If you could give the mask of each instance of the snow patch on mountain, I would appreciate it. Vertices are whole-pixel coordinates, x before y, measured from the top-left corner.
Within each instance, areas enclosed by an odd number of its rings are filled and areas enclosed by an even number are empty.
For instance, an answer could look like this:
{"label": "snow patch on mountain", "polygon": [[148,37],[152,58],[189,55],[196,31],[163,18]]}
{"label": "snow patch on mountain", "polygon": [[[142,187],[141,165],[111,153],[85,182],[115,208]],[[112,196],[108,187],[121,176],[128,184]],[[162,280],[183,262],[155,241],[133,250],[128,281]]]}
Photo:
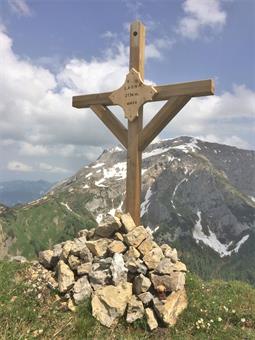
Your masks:
{"label": "snow patch on mountain", "polygon": [[174,199],[177,191],[181,184],[185,181],[187,182],[188,180],[187,178],[183,178],[176,186],[173,192],[172,196],[171,203],[174,209],[176,209],[175,205],[174,204]]}
{"label": "snow patch on mountain", "polygon": [[255,203],[255,197],[251,196],[248,197]]}
{"label": "snow patch on mountain", "polygon": [[117,211],[118,212],[122,212],[122,208],[123,202],[121,202],[117,208],[113,208],[107,213],[113,216],[114,217]]}
{"label": "snow patch on mountain", "polygon": [[65,207],[67,207],[65,208],[71,212],[73,212],[73,211],[69,206],[67,203],[61,202],[61,206],[62,205]]}
{"label": "snow patch on mountain", "polygon": [[[105,186],[105,181],[109,179],[113,179],[117,181],[120,181],[126,179],[127,173],[127,163],[125,162],[119,162],[110,167],[105,167],[105,163],[99,163],[101,168],[104,164],[104,168],[97,170],[98,171],[88,173],[85,177],[86,179],[90,179],[91,176],[95,176],[95,185],[98,187],[109,187],[108,182]],[[147,170],[149,169],[142,169],[142,176]],[[82,187],[84,188],[90,188],[87,184]],[[94,164],[93,168],[98,168],[100,166],[95,165]],[[99,177],[98,178],[98,173],[103,174]]]}
{"label": "snow patch on mountain", "polygon": [[107,213],[110,215],[114,217],[115,215],[116,210],[117,209],[113,208]]}
{"label": "snow patch on mountain", "polygon": [[123,148],[119,147],[121,146],[117,146],[112,148],[108,151],[112,153],[114,152],[117,152],[124,151]]}
{"label": "snow patch on mountain", "polygon": [[97,181],[95,181],[95,185],[99,187],[108,187],[106,186],[103,184],[102,184],[105,180],[105,178],[103,178]]}
{"label": "snow patch on mountain", "polygon": [[188,143],[180,144],[182,145],[173,146],[172,149],[178,149],[184,152],[184,153],[195,152],[197,151],[195,150],[201,150],[201,148],[197,145],[197,141],[196,139],[192,139],[192,141]]}
{"label": "snow patch on mountain", "polygon": [[153,150],[149,152],[144,152],[142,156],[143,160],[144,159],[154,156],[159,155],[168,151],[173,147],[168,147],[166,148],[158,148]]}
{"label": "snow patch on mountain", "polygon": [[107,188],[107,186],[103,184],[102,184],[105,180],[105,178],[101,178],[99,181],[95,181],[95,185],[100,188]]}
{"label": "snow patch on mountain", "polygon": [[[193,138],[189,143],[184,143],[179,145],[167,147],[156,148],[149,152],[144,152],[142,158],[145,159],[154,156],[162,154],[170,150],[175,149],[183,151],[184,153],[195,152],[198,150],[202,150],[201,149],[197,144],[198,142],[197,140]],[[171,158],[170,160],[172,160]]]}
{"label": "snow patch on mountain", "polygon": [[153,229],[149,226],[148,226],[145,228],[150,235],[154,235],[152,234],[156,233],[156,230],[157,232],[160,227],[158,226],[155,227],[155,229]]}
{"label": "snow patch on mountain", "polygon": [[123,201],[121,201],[118,207],[114,208],[113,206],[107,213],[101,213],[97,215],[96,220],[98,224],[100,224],[104,218],[108,215],[110,215],[114,217],[117,211],[118,212],[122,212],[122,209]]}
{"label": "snow patch on mountain", "polygon": [[116,177],[116,180],[121,180],[126,178],[127,166],[126,162],[119,162],[112,167],[107,169],[103,169],[103,175],[104,179],[108,179],[111,178]]}
{"label": "snow patch on mountain", "polygon": [[175,159],[177,158],[173,156],[168,156],[167,158],[168,162],[171,162]]}
{"label": "snow patch on mountain", "polygon": [[231,252],[233,252],[237,253],[239,250],[242,244],[244,244],[248,239],[250,235],[248,234],[244,236],[243,235],[242,239],[238,241],[238,244],[237,242],[235,249]]}
{"label": "snow patch on mountain", "polygon": [[216,234],[211,231],[209,227],[208,226],[209,234],[210,235],[206,235],[203,231],[203,229],[201,223],[201,211],[197,211],[198,220],[195,225],[193,231],[193,236],[196,241],[196,243],[200,243],[198,242],[201,241],[206,245],[213,249],[215,251],[222,257],[229,256],[233,254],[231,253],[237,253],[239,250],[242,244],[243,244],[248,240],[249,236],[250,235],[246,235],[242,237],[242,239],[237,242],[235,248],[231,250],[228,250],[230,246],[231,246],[233,242],[232,241],[228,244],[223,244],[218,240]]}
{"label": "snow patch on mountain", "polygon": [[98,214],[98,216],[96,218],[97,223],[99,224],[102,220],[104,215],[102,214]]}
{"label": "snow patch on mountain", "polygon": [[42,202],[43,201],[48,199],[48,198],[47,194],[46,196],[44,196],[36,200],[32,201],[28,203],[27,204],[27,205],[22,208],[25,209],[26,209],[26,206],[30,206],[37,205],[37,204]]}
{"label": "snow patch on mountain", "polygon": [[97,168],[101,167],[106,163],[98,163],[93,166],[91,167],[93,168]]}
{"label": "snow patch on mountain", "polygon": [[151,189],[151,187],[149,187],[149,189],[147,191],[145,195],[145,199],[143,203],[142,201],[141,208],[141,217],[147,212],[150,204],[150,199],[153,193]]}

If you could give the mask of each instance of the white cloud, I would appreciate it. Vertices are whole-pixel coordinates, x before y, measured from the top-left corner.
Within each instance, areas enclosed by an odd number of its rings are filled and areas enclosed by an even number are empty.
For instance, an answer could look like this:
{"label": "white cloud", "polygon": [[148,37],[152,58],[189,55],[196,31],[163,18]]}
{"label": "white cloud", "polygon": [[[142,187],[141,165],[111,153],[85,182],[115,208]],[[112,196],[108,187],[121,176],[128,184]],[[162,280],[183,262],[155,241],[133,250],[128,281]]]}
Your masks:
{"label": "white cloud", "polygon": [[[59,72],[53,73],[46,67],[39,67],[34,63],[15,54],[12,49],[12,41],[6,32],[0,30],[0,63],[4,62],[4,67],[0,67],[0,91],[1,95],[0,106],[0,146],[1,162],[7,169],[26,169],[22,171],[40,170],[49,174],[67,173],[68,169],[74,171],[88,162],[94,160],[107,146],[119,143],[90,109],[79,110],[72,107],[72,96],[81,93],[95,93],[113,90],[122,85],[128,70],[128,48],[122,44],[116,45],[112,50],[108,50],[104,58],[88,60],[74,58],[66,62]],[[232,91],[226,92],[221,95],[204,98],[194,98],[177,116],[162,133],[161,137],[166,138],[170,136],[185,135],[201,136],[212,135],[220,140],[241,146],[251,146],[251,130],[255,104],[254,99],[255,93],[244,85],[235,85]],[[145,119],[150,119],[160,106],[159,102],[145,106]],[[152,43],[155,45],[154,58],[160,55],[164,37]],[[118,117],[124,121],[123,112],[119,109],[114,109]],[[26,163],[33,164],[33,168]]]}
{"label": "white cloud", "polygon": [[66,173],[71,172],[67,169],[63,168],[54,166],[50,164],[46,163],[40,163],[39,165],[39,169],[46,172],[57,173]]}
{"label": "white cloud", "polygon": [[146,45],[145,52],[145,56],[146,60],[151,59],[159,59],[163,58],[164,54],[164,50],[166,50],[171,49],[175,42],[174,40],[167,39],[169,38],[163,37],[165,38],[160,38],[155,40],[151,43]]}
{"label": "white cloud", "polygon": [[152,58],[156,59],[160,59],[161,57],[161,53],[159,49],[154,45],[156,44],[147,44],[145,49],[145,53],[146,59]]}
{"label": "white cloud", "polygon": [[[105,39],[109,39],[111,43],[111,47],[104,54],[110,59],[114,59],[114,56],[118,55],[118,60],[122,59],[122,62],[127,66],[129,62],[129,46],[125,46],[122,42],[124,38],[122,33],[114,33],[110,31],[106,31],[100,36]],[[154,59],[162,59],[164,56],[164,51],[171,49],[174,44],[176,43],[176,39],[171,39],[167,36],[165,34],[161,34],[160,38],[152,39],[151,38],[151,42],[146,44],[145,49],[145,60]],[[146,21],[145,25],[147,30],[153,30],[159,25],[152,21]],[[124,30],[129,32],[130,28],[130,23],[125,23]]]}
{"label": "white cloud", "polygon": [[[255,91],[250,90],[244,85],[235,85],[232,92],[226,92],[221,95],[217,95],[203,98],[192,98],[190,102],[183,108],[164,130],[161,137],[166,138],[169,136],[190,135],[214,142],[228,144],[243,148],[249,149],[254,148],[254,142],[252,128],[255,124],[254,118],[255,116]],[[151,118],[153,109],[158,111],[158,104],[154,104],[154,108],[148,108],[149,117],[147,119]]]}
{"label": "white cloud", "polygon": [[20,153],[21,155],[34,156],[43,156],[48,154],[48,151],[46,147],[42,145],[35,145],[25,142],[23,143],[21,143]]}
{"label": "white cloud", "polygon": [[[109,49],[106,54],[107,58],[102,60],[94,59],[91,61],[87,61],[83,59],[73,59],[68,62],[60,74],[58,74],[57,79],[60,84],[67,87],[65,90],[67,91],[71,89],[77,92],[84,93],[93,93],[112,90],[122,85],[128,70],[128,48],[122,44],[118,44],[113,50]],[[68,91],[66,95],[72,95]],[[62,89],[62,96],[64,93]]]}
{"label": "white cloud", "polygon": [[249,89],[244,85],[233,85],[233,93],[225,92],[221,97],[222,100],[218,103],[218,111],[221,111],[227,117],[232,117],[233,115],[244,118],[255,118],[255,92]]}
{"label": "white cloud", "polygon": [[250,147],[250,145],[244,140],[238,136],[221,137],[211,134],[207,134],[209,135],[202,135],[196,136],[196,138],[210,142],[214,143],[230,145],[235,146],[242,149],[249,149]]}
{"label": "white cloud", "polygon": [[[86,155],[86,157],[90,162],[95,160],[95,155],[99,155],[103,152],[103,148],[101,147],[88,147],[90,148],[86,148],[86,152],[85,149],[83,153],[81,152],[80,154],[84,156]],[[115,143],[113,144],[117,144],[119,142],[115,140]]]}
{"label": "white cloud", "polygon": [[122,1],[131,15],[134,19],[138,19],[140,17],[141,9],[143,8],[144,4],[143,5],[142,1],[136,0],[131,0],[133,1],[127,0],[122,0]]}
{"label": "white cloud", "polygon": [[205,29],[208,29],[215,32],[220,31],[226,22],[227,15],[225,11],[221,8],[222,0],[185,0],[183,4],[183,9],[185,13],[184,17],[180,19],[177,30],[182,36],[192,39],[198,38],[202,34]]}
{"label": "white cloud", "polygon": [[117,33],[115,33],[111,31],[105,31],[102,35],[101,33],[101,37],[104,39],[116,39],[117,37]]}
{"label": "white cloud", "polygon": [[32,170],[34,169],[30,166],[21,162],[17,161],[10,161],[7,166],[7,169],[11,171],[28,172],[34,171]]}
{"label": "white cloud", "polygon": [[[55,75],[47,69],[36,65],[15,55],[12,50],[12,42],[5,32],[0,32],[0,52],[1,60],[4,60],[4,67],[0,67],[0,89],[1,93],[0,110],[1,123],[0,132],[2,139],[11,139],[28,143],[23,145],[22,152],[28,154],[39,152],[45,154],[47,145],[52,144],[79,144],[96,146],[112,143],[113,137],[101,124],[97,117],[89,110],[78,110],[72,107],[72,95],[82,93],[93,93],[115,89],[123,83],[128,67],[127,62],[128,60],[124,46],[119,46],[118,51],[112,58],[108,57],[103,60],[94,59],[90,61],[73,59],[66,63],[61,71]],[[95,130],[102,131],[95,140]],[[44,148],[40,147],[33,145],[44,145]]]}
{"label": "white cloud", "polygon": [[31,10],[28,5],[26,0],[8,0],[9,5],[10,5],[13,10],[14,11],[20,15],[24,16],[28,16],[31,15]]}
{"label": "white cloud", "polygon": [[66,144],[68,145],[63,145],[59,146],[56,148],[55,149],[56,154],[59,154],[64,157],[69,157],[74,154],[77,150],[75,150],[75,146],[70,144]]}

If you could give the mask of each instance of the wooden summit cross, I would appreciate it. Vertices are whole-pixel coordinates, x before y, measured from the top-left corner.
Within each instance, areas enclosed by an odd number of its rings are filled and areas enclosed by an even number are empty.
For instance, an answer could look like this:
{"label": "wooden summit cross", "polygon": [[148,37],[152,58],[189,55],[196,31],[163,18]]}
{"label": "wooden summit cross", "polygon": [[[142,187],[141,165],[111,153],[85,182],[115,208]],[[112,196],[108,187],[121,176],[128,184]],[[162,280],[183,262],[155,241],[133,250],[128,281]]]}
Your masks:
{"label": "wooden summit cross", "polygon": [[[145,27],[141,22],[137,21],[131,24],[130,33],[130,70],[122,87],[116,91],[96,94],[81,95],[73,97],[73,106],[77,108],[91,108],[102,121],[118,139],[123,146],[127,149],[127,168],[126,191],[126,211],[130,213],[134,220],[137,226],[140,224],[141,184],[141,174],[142,152],[185,105],[192,97],[206,96],[214,94],[214,84],[212,80],[206,80],[159,86],[144,85],[144,61],[145,39]],[[143,129],[143,105],[147,102],[168,100],[165,104],[147,125]],[[128,120],[128,129],[120,122],[107,106],[118,105],[122,107]]]}

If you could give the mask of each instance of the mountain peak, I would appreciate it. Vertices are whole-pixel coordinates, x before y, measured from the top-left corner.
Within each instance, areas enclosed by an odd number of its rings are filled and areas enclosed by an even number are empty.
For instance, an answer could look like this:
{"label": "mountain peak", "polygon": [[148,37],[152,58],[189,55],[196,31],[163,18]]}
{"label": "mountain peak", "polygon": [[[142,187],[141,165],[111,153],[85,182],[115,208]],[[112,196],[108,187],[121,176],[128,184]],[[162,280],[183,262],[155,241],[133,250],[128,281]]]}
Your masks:
{"label": "mountain peak", "polygon": [[[253,245],[255,237],[255,152],[224,145],[206,142],[192,137],[182,136],[180,137],[156,142],[148,146],[143,154],[142,171],[142,195],[141,214],[143,224],[155,231],[155,236],[159,242],[164,243],[177,244],[190,268],[207,278],[213,275],[213,269],[209,272],[207,267],[210,262],[217,272],[217,275],[231,273],[232,268],[237,268],[242,263],[243,276],[250,280],[255,280],[254,270],[248,264],[255,260],[255,251]],[[99,222],[108,214],[114,215],[118,211],[125,211],[126,171],[126,152],[118,147],[106,151],[94,162],[82,168],[73,176],[60,183],[42,198],[14,212],[25,216],[17,220],[20,228],[28,228],[26,223],[30,210],[33,217],[33,225],[45,232],[50,228],[64,228],[65,234],[71,236],[71,230],[85,223]]]}

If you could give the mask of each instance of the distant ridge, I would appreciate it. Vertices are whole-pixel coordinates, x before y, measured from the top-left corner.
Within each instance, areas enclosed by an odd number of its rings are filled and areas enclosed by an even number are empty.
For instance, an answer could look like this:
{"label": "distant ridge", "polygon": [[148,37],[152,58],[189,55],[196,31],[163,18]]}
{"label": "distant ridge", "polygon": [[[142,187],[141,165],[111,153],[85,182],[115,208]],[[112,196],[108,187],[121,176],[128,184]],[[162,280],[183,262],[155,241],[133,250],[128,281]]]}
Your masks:
{"label": "distant ridge", "polygon": [[[255,283],[255,152],[225,145],[206,142],[186,136],[152,143],[143,154],[142,203],[141,208],[143,224],[156,231],[155,236],[158,242],[172,244],[179,249],[184,261],[191,269],[206,279],[211,277],[236,278]],[[103,216],[124,209],[126,166],[126,152],[119,147],[104,152],[96,161],[82,168],[73,176],[58,184],[43,197],[20,208],[10,210],[0,217],[0,221],[6,234],[21,234],[8,250],[11,252],[20,252],[32,258],[38,250],[49,248],[51,244],[71,237],[80,228],[91,227],[102,220]]]}
{"label": "distant ridge", "polygon": [[0,202],[10,207],[12,207],[18,204],[24,204],[39,198],[45,194],[54,184],[43,180],[34,181],[20,180],[14,180],[12,181],[8,181],[0,182]]}

